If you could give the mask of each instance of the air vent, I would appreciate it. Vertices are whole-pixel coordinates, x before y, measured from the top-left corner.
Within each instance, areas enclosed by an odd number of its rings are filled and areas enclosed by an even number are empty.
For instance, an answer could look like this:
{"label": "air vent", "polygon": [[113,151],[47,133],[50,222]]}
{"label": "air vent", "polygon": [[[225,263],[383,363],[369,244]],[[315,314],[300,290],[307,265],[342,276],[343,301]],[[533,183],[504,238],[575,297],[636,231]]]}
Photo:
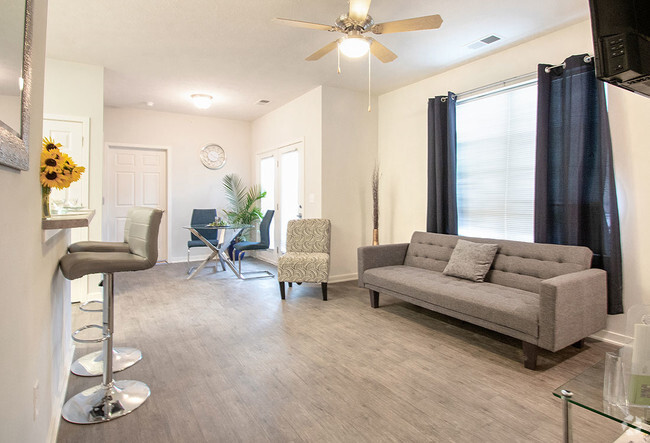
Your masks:
{"label": "air vent", "polygon": [[265,105],[271,102],[269,101],[271,100],[261,99],[256,102],[257,105]]}
{"label": "air vent", "polygon": [[489,35],[465,46],[468,48],[474,50],[479,49],[493,43],[498,41],[502,39],[501,38],[495,35]]}

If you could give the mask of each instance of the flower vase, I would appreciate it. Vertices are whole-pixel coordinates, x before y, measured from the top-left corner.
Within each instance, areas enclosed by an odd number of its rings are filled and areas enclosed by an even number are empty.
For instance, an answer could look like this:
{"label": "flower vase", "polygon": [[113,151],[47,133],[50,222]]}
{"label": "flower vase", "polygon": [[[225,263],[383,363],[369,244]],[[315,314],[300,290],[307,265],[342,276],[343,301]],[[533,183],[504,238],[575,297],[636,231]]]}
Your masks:
{"label": "flower vase", "polygon": [[42,218],[46,218],[51,216],[49,198],[50,198],[51,188],[44,186],[42,186]]}

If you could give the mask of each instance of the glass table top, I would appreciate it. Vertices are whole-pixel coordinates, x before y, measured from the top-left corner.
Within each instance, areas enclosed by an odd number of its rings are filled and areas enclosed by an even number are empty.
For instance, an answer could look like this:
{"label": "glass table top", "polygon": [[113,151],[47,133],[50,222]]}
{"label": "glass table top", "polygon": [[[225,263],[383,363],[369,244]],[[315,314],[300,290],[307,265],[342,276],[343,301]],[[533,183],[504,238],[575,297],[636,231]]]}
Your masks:
{"label": "glass table top", "polygon": [[646,434],[650,434],[650,408],[631,406],[620,406],[611,404],[603,400],[604,359],[597,364],[594,365],[555,390],[552,395],[562,399],[562,390],[572,391],[573,395],[569,400],[569,402],[615,421],[636,429]]}

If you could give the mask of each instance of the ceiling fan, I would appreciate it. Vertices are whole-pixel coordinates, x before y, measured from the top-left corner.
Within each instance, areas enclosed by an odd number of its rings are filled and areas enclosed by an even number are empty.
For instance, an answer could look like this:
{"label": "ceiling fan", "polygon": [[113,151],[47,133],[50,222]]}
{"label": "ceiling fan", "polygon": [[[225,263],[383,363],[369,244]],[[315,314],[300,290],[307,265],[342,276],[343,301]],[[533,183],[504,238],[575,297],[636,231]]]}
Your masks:
{"label": "ceiling fan", "polygon": [[382,62],[387,63],[396,59],[397,55],[371,37],[362,35],[368,32],[375,34],[384,34],[419,30],[436,29],[440,27],[443,21],[440,15],[434,15],[375,24],[368,12],[371,0],[349,0],[349,10],[347,14],[343,14],[337,18],[334,26],[281,18],[274,19],[279,23],[291,26],[334,32],[342,32],[344,36],[330,43],[307,57],[306,61],[314,61],[319,59],[336,48],[345,55],[353,58],[363,56],[369,51]]}

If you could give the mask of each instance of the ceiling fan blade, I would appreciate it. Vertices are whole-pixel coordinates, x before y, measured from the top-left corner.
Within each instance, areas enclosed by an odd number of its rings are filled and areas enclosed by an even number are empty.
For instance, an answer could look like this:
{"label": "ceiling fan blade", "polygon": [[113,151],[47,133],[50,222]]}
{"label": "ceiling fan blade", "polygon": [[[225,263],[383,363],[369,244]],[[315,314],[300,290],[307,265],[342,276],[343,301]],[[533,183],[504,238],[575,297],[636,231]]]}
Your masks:
{"label": "ceiling fan blade", "polygon": [[380,43],[373,39],[368,37],[369,40],[371,40],[370,52],[381,61],[385,63],[391,62],[397,58],[397,55]]}
{"label": "ceiling fan blade", "polygon": [[436,29],[440,27],[443,21],[439,14],[421,17],[376,24],[370,30],[375,34],[382,34],[403,32],[421,30]]}
{"label": "ceiling fan blade", "polygon": [[280,18],[276,18],[273,20],[281,24],[290,26],[297,27],[312,29],[327,31],[331,31],[332,32],[337,30],[337,28],[333,26],[308,22],[289,19]]}
{"label": "ceiling fan blade", "polygon": [[309,61],[313,61],[317,60],[321,58],[328,53],[336,48],[338,43],[338,40],[336,40],[332,42],[323,47],[306,58],[305,60]]}
{"label": "ceiling fan blade", "polygon": [[364,21],[368,15],[368,11],[370,6],[371,0],[349,0],[349,10],[348,17],[360,23]]}

